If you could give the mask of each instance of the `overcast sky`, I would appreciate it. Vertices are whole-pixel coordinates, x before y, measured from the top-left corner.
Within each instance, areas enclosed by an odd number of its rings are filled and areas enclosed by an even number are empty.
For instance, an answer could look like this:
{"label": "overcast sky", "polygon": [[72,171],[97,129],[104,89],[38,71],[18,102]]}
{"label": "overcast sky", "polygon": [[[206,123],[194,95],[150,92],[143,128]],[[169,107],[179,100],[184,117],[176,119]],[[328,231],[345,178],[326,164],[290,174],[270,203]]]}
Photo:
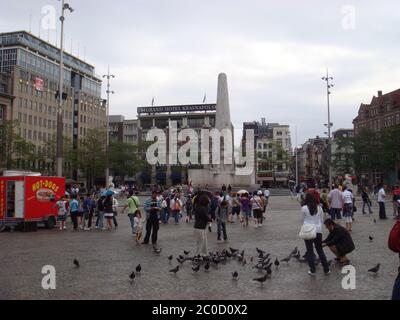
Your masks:
{"label": "overcast sky", "polygon": [[[314,0],[282,0],[278,1],[258,0],[133,0],[68,0],[75,11],[66,18],[66,48],[68,52],[72,49],[74,55],[78,55],[78,43],[81,58],[86,54],[86,61],[96,66],[96,74],[106,74],[108,63],[116,76],[111,88],[116,92],[111,101],[111,114],[122,114],[129,118],[136,118],[136,107],[149,106],[154,95],[156,105],[201,103],[205,92],[209,103],[216,101],[217,77],[220,72],[227,73],[230,95],[231,115],[235,128],[241,130],[243,121],[260,120],[263,116],[267,121],[291,125],[293,145],[297,126],[299,145],[311,137],[324,134],[327,116],[325,83],[321,79],[328,67],[334,79],[331,101],[334,129],[350,127],[361,102],[369,103],[378,90],[388,92],[400,88],[400,0],[336,0],[332,1]],[[44,5],[54,5],[59,11],[59,2],[55,0],[16,0],[3,2],[0,12],[0,32],[29,29],[30,14],[32,33],[38,35]],[[41,30],[41,37],[55,43],[57,30]]]}

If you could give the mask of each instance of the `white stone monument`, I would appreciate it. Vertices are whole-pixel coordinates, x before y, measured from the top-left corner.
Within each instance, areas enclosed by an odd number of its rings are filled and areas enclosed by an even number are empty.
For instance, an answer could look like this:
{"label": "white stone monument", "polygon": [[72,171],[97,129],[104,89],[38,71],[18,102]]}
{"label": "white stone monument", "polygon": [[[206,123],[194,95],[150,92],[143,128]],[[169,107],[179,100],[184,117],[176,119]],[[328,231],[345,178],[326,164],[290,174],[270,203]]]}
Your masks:
{"label": "white stone monument", "polygon": [[[228,87],[226,74],[222,73],[218,75],[218,83],[215,127],[221,134],[225,129],[229,134],[231,141],[224,139],[224,145],[221,145],[220,152],[220,164],[211,164],[203,169],[189,169],[189,181],[191,181],[197,185],[205,185],[219,187],[223,185],[242,186],[247,186],[254,185],[254,174],[246,175],[236,175],[235,172],[234,147],[234,128],[231,122]],[[224,150],[228,151],[226,155],[224,154]]]}

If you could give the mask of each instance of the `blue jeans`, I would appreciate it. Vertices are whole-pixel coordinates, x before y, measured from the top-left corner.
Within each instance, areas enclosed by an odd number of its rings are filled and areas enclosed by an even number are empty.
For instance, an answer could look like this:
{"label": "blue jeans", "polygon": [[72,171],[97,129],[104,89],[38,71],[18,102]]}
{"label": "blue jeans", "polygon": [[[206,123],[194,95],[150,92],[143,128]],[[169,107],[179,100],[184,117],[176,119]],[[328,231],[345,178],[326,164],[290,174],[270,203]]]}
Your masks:
{"label": "blue jeans", "polygon": [[128,218],[129,218],[132,230],[133,235],[135,233],[134,230],[134,219],[135,215],[130,213],[129,215],[128,213]]}
{"label": "blue jeans", "polygon": [[392,296],[392,300],[400,300],[400,271],[396,279],[394,284]]}
{"label": "blue jeans", "polygon": [[331,216],[332,220],[338,220],[342,219],[341,213],[341,209],[339,208],[331,208],[329,213]]}
{"label": "blue jeans", "polygon": [[163,208],[163,216],[162,214],[163,219],[162,220],[164,224],[167,224],[169,219],[169,213],[168,208]]}
{"label": "blue jeans", "polygon": [[98,214],[96,222],[96,226],[101,229],[104,227],[104,212],[100,212],[102,211],[98,212]]}
{"label": "blue jeans", "polygon": [[180,211],[173,211],[173,215],[175,220],[175,223],[179,223],[180,213]]}
{"label": "blue jeans", "polygon": [[317,272],[316,271],[315,263],[314,246],[319,257],[325,273],[329,272],[329,266],[327,262],[327,260],[322,247],[322,235],[321,233],[317,233],[317,235],[316,239],[312,240],[303,240],[305,241],[306,249],[307,249],[306,254],[307,259],[310,270],[313,273]]}
{"label": "blue jeans", "polygon": [[217,239],[220,240],[221,240],[221,231],[223,232],[223,236],[224,240],[227,240],[226,225],[226,223],[219,220],[217,222]]}
{"label": "blue jeans", "polygon": [[364,201],[363,199],[362,213],[365,214],[365,208],[366,204],[369,210],[369,213],[372,213],[371,206],[369,201]]}

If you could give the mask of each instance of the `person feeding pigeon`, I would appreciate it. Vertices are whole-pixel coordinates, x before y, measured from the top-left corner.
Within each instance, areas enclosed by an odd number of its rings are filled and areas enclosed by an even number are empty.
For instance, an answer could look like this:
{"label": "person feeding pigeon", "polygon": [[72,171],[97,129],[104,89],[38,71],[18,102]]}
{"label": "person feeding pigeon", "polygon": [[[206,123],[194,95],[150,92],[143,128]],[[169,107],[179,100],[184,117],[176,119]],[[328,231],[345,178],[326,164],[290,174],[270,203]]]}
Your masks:
{"label": "person feeding pigeon", "polygon": [[338,260],[341,266],[348,265],[351,261],[345,256],[354,250],[355,246],[351,236],[348,230],[342,226],[336,223],[331,219],[327,219],[324,223],[326,228],[329,230],[329,234],[327,238],[323,242],[323,246],[328,246],[332,252],[336,255],[336,260]]}

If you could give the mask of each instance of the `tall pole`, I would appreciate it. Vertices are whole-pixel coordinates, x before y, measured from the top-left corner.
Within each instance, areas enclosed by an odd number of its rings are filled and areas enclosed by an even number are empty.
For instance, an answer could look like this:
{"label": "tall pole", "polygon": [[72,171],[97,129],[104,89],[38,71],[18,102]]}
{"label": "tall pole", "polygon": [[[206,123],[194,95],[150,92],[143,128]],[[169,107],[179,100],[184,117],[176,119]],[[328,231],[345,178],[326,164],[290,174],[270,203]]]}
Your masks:
{"label": "tall pole", "polygon": [[330,108],[330,96],[331,92],[330,89],[335,86],[329,82],[334,78],[329,76],[329,71],[327,68],[326,76],[321,79],[326,82],[327,98],[328,121],[326,125],[328,130],[327,132],[328,138],[328,161],[329,181],[329,189],[333,188],[332,187],[332,169],[331,138],[331,129],[333,125],[331,121]]}
{"label": "tall pole", "polygon": [[62,12],[60,19],[61,23],[60,61],[59,80],[58,102],[57,123],[57,130],[56,153],[56,173],[59,178],[63,176],[63,117],[63,109],[62,111],[63,103],[63,70],[64,66],[63,59],[64,59],[63,54],[64,25],[65,16],[64,12],[67,8],[72,14],[73,10],[64,0],[61,0],[62,8],[61,12]]}
{"label": "tall pole", "polygon": [[298,169],[298,144],[297,129],[297,125],[296,128],[296,146],[295,150],[296,154],[295,153],[296,163],[296,186],[300,185],[299,184]]}
{"label": "tall pole", "polygon": [[109,120],[110,100],[110,94],[115,94],[113,93],[115,92],[110,90],[110,80],[111,78],[115,78],[115,75],[110,74],[110,68],[108,65],[108,71],[107,75],[103,75],[103,78],[107,78],[107,92],[106,90],[107,96],[107,103],[106,118],[107,116],[106,125],[107,123],[106,133],[107,137],[106,138],[106,170],[105,175],[106,173],[105,187],[108,188],[109,172],[109,141]]}

